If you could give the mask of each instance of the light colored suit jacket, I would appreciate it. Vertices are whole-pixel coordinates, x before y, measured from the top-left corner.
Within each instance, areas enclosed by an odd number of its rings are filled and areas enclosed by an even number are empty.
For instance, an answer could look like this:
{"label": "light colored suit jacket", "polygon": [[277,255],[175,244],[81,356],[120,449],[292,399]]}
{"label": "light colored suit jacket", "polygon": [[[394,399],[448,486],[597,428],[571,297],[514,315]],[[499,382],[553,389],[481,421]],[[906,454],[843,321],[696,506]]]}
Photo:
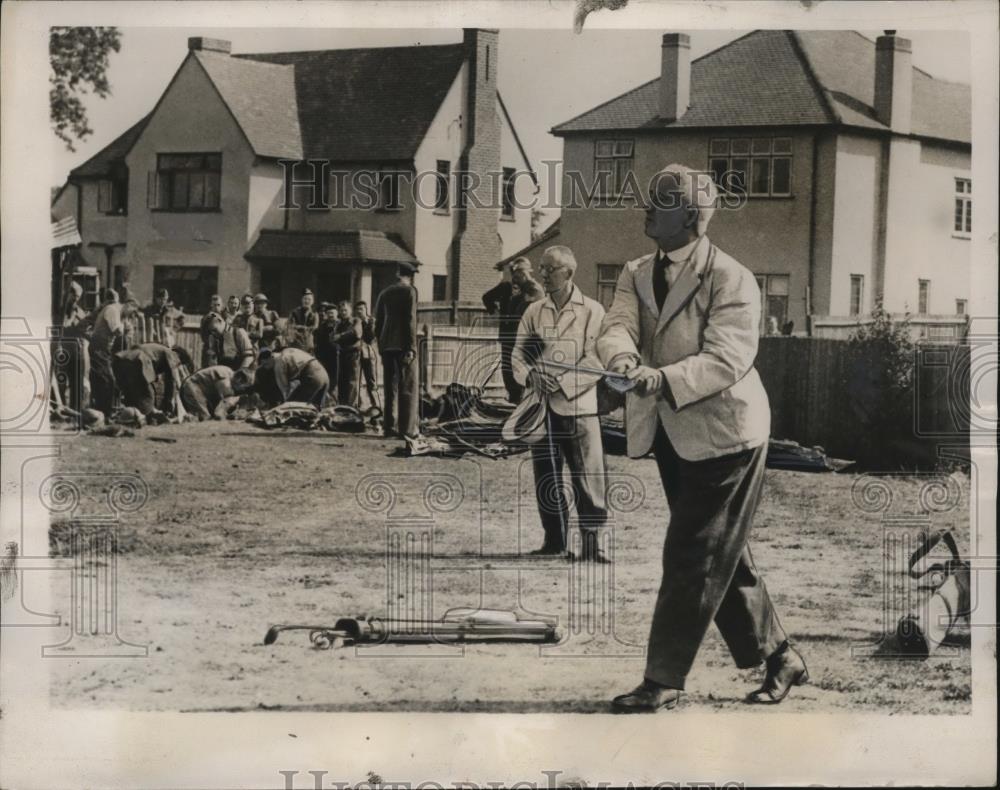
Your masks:
{"label": "light colored suit jacket", "polygon": [[596,369],[602,368],[595,351],[595,343],[605,315],[602,304],[585,296],[576,285],[563,309],[558,311],[550,296],[529,304],[521,318],[511,359],[513,377],[523,386],[532,367],[539,367],[557,378],[561,389],[549,395],[548,406],[553,412],[563,415],[585,416],[597,414],[596,384],[601,377],[552,367],[546,368],[545,363],[550,361]]}
{"label": "light colored suit jacket", "polygon": [[659,421],[679,456],[695,462],[758,447],[769,439],[770,411],[766,393],[753,364],[759,347],[760,291],[753,274],[703,236],[666,295],[662,311],[657,309],[653,284],[656,252],[627,263],[619,276],[613,303],[603,323],[595,349],[607,368],[624,354],[664,371],[676,409],[659,393],[644,397],[629,392],[626,407],[628,453],[632,458],[644,456],[652,446]]}

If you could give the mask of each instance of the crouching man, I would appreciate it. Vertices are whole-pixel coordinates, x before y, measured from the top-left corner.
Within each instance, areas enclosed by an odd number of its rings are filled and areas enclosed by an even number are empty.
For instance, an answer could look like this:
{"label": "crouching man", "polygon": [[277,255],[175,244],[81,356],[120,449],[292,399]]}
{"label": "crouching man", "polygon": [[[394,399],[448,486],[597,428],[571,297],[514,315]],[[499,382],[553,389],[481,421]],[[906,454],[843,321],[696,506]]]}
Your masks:
{"label": "crouching man", "polygon": [[229,409],[236,405],[240,396],[234,391],[233,384],[234,370],[226,365],[215,365],[200,370],[188,377],[181,386],[180,394],[182,403],[186,409],[200,420],[213,419],[219,420],[224,419]]}
{"label": "crouching man", "polygon": [[[154,343],[146,343],[125,351],[116,353],[113,362],[114,379],[122,393],[124,405],[137,408],[146,418],[156,412],[173,412],[174,395],[179,384],[181,362],[175,353],[166,346]],[[163,395],[157,410],[155,385],[162,378]]]}
{"label": "crouching man", "polygon": [[710,175],[672,164],[656,176],[646,213],[645,234],[657,245],[654,251],[625,265],[595,347],[607,369],[625,374],[637,384],[627,397],[626,417],[628,456],[639,459],[653,450],[669,508],[669,523],[663,551],[662,578],[653,613],[643,682],[635,690],[614,699],[613,707],[622,712],[652,711],[676,706],[703,638],[714,620],[739,668],[767,665],[763,686],[749,695],[749,703],[779,704],[794,686],[808,680],[803,658],[789,645],[762,578],[754,564],[748,542],[763,484],[770,422],[768,399],[754,365],[758,347],[761,296],[753,274],[711,242],[705,233],[715,207],[716,191]]}
{"label": "crouching man", "polygon": [[546,404],[546,436],[532,446],[534,476],[539,513],[545,537],[542,547],[531,554],[561,554],[567,550],[569,508],[563,488],[563,467],[569,468],[582,542],[582,559],[604,563],[609,561],[598,544],[599,533],[606,523],[606,476],[596,394],[597,376],[546,366],[547,361],[589,368],[601,368],[593,348],[606,312],[599,303],[585,296],[573,282],[577,260],[568,247],[555,246],[544,251],[539,270],[546,298],[529,304],[521,318],[512,355],[513,376],[519,385],[531,388]]}
{"label": "crouching man", "polygon": [[301,349],[287,348],[275,353],[263,348],[260,353],[258,367],[255,377],[255,389],[265,402],[274,402],[278,394],[277,402],[301,402],[310,403],[321,409],[325,404],[330,383],[327,372],[315,357]]}

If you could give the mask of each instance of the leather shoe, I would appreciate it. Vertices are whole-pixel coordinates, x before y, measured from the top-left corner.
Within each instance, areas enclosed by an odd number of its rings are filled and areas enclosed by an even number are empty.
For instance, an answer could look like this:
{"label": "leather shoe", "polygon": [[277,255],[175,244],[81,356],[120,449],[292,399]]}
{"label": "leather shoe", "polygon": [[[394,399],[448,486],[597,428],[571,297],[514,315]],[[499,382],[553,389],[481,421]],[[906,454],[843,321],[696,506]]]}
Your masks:
{"label": "leather shoe", "polygon": [[646,713],[655,712],[662,708],[671,709],[677,706],[683,692],[678,689],[666,687],[648,680],[644,679],[642,683],[629,693],[615,697],[611,703],[613,711],[617,713]]}
{"label": "leather shoe", "polygon": [[762,686],[748,695],[747,702],[755,704],[778,704],[787,696],[793,686],[805,684],[810,679],[803,657],[786,642],[766,660],[766,675]]}
{"label": "leather shoe", "polygon": [[565,554],[565,548],[561,548],[544,545],[541,548],[528,552],[529,556],[556,556]]}

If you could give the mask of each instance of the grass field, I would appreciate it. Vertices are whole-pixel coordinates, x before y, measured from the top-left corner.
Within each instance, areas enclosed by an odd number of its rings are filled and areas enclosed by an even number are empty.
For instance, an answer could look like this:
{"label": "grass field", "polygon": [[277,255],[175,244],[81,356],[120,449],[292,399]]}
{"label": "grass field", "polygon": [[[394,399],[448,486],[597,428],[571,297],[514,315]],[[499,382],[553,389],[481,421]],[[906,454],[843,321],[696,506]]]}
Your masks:
{"label": "grass field", "polygon": [[[500,460],[397,457],[395,443],[368,436],[262,430],[231,422],[144,428],[133,438],[67,437],[58,463],[61,472],[138,473],[151,488],[146,506],[123,521],[119,544],[119,633],[127,641],[148,645],[148,658],[128,661],[54,661],[52,691],[56,706],[173,710],[386,710],[536,712],[604,712],[611,696],[628,690],[641,678],[645,640],[660,574],[660,553],[668,521],[654,461],[609,457],[611,480],[630,485],[634,499],[619,497],[613,532],[615,562],[591,596],[585,583],[594,566],[512,556],[541,544],[526,455]],[[885,587],[902,584],[901,568],[885,579],[882,515],[865,511],[852,496],[855,476],[769,471],[751,545],[786,630],[805,657],[813,680],[780,705],[782,712],[853,711],[966,714],[971,710],[968,648],[925,661],[886,659],[879,637],[903,612],[884,613]],[[432,530],[432,600],[424,603],[436,617],[452,606],[485,606],[559,616],[567,642],[543,649],[531,645],[405,646],[316,651],[302,632],[285,634],[271,647],[261,644],[268,625],[281,622],[329,623],[339,615],[385,614],[387,594],[401,607],[414,603],[405,590],[387,590],[387,515],[396,529]],[[744,710],[743,697],[759,682],[761,671],[736,670],[715,628],[708,634],[688,683],[684,710]],[[952,476],[961,500],[947,512],[930,514],[932,527],[952,526],[962,547],[968,546],[968,475]],[[919,493],[927,478],[891,477],[884,481],[893,494],[893,514],[921,512]],[[374,473],[391,482],[397,496],[388,514],[377,486],[358,496],[359,481]],[[69,552],[68,524],[55,521],[49,537],[54,554]],[[427,485],[442,480],[460,495],[442,499],[440,487],[425,501]],[[62,614],[70,611],[69,590],[54,590]]]}

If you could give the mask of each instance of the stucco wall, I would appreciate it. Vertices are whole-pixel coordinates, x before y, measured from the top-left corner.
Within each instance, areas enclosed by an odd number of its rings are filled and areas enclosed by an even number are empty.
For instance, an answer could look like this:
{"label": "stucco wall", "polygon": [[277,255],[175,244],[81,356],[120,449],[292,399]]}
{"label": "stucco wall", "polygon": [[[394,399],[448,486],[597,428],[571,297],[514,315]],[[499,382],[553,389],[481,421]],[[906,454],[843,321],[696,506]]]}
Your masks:
{"label": "stucco wall", "polygon": [[[792,137],[792,196],[785,198],[751,198],[738,210],[718,209],[707,233],[715,243],[753,271],[760,274],[787,274],[789,278],[788,318],[794,320],[797,331],[804,328],[809,262],[810,186],[812,167],[812,135],[806,132],[790,133],[781,130],[780,135]],[[655,245],[643,234],[643,213],[641,208],[572,208],[566,204],[570,193],[569,174],[575,170],[583,175],[585,183],[591,184],[594,176],[594,143],[597,136],[573,136],[564,139],[563,201],[561,242],[574,250],[579,264],[577,283],[591,297],[597,293],[597,264],[622,263],[653,251]],[[759,129],[753,133],[728,129],[725,134],[706,132],[673,132],[669,134],[600,135],[600,139],[634,139],[634,165],[641,190],[646,190],[651,177],[666,164],[677,163],[707,170],[709,139],[721,136],[779,135]]]}
{"label": "stucco wall", "polygon": [[[526,173],[530,166],[520,151],[512,129],[498,103],[497,111],[501,122],[501,167],[511,168],[520,173],[515,182],[515,205],[513,219],[506,219],[501,215],[498,225],[498,231],[502,240],[502,255],[507,258],[531,242],[531,207],[535,201],[536,186],[534,182]],[[511,121],[516,124],[516,118]]]}
{"label": "stucco wall", "polygon": [[[99,180],[87,180],[79,184],[80,204],[80,215],[77,220],[82,242],[80,250],[81,255],[88,265],[97,267],[101,275],[102,287],[109,287],[114,284],[106,280],[107,276],[107,254],[103,248],[90,245],[93,244],[114,244],[127,242],[128,216],[107,214],[98,210]],[[112,266],[126,264],[128,260],[128,248],[116,248],[112,254]],[[76,195],[76,187],[65,190],[65,195]],[[72,211],[73,216],[77,216],[75,205]]]}
{"label": "stucco wall", "polygon": [[861,315],[870,312],[876,284],[876,261],[879,255],[879,193],[881,173],[882,143],[878,138],[839,135],[837,140],[833,229],[829,306],[822,311],[833,315],[849,315],[851,275],[864,276]]}
{"label": "stucco wall", "polygon": [[[955,299],[968,299],[970,291],[970,240],[957,237],[953,229],[955,177],[970,177],[970,156],[968,152],[929,143],[897,138],[891,143],[888,200],[885,278],[885,308],[892,312],[917,311],[918,280],[931,280],[929,314],[955,314]],[[973,207],[973,221],[977,218]]]}
{"label": "stucco wall", "polygon": [[[142,302],[151,298],[153,285],[153,267],[157,265],[218,267],[218,290],[223,293],[242,293],[251,288],[251,270],[243,255],[247,248],[248,226],[249,177],[255,158],[244,136],[201,67],[193,57],[187,57],[145,129],[126,159],[130,173],[128,241],[132,290]],[[157,153],[222,152],[220,211],[178,212],[154,210],[147,207],[147,177],[156,169]]]}

